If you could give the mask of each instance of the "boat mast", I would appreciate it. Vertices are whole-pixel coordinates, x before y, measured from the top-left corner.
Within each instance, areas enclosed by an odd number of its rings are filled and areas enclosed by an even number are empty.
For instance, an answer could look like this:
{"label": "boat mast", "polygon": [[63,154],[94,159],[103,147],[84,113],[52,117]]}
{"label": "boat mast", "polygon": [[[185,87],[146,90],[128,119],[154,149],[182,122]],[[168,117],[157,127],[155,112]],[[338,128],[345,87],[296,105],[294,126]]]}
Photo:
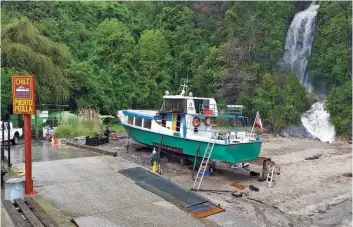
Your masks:
{"label": "boat mast", "polygon": [[184,84],[179,86],[183,87],[182,88],[181,94],[179,95],[184,96],[186,94],[188,85],[187,84],[188,80],[188,76],[186,80],[184,78],[183,81],[184,79]]}

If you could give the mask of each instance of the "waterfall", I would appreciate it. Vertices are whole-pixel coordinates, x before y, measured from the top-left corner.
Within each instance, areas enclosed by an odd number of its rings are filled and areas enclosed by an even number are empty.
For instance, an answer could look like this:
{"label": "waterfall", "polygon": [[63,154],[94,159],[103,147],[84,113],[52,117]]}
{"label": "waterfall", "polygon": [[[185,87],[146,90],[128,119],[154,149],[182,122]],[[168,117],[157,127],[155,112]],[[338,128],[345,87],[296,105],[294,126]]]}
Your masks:
{"label": "waterfall", "polygon": [[311,54],[312,43],[314,38],[315,32],[315,20],[319,6],[319,5],[312,4],[305,10],[297,13],[292,21],[286,37],[285,50],[286,50],[284,54],[283,59],[285,66],[290,68],[291,71],[296,73],[300,80],[303,85],[307,88],[309,92],[312,92],[313,90],[309,76],[307,74],[307,62],[308,64],[307,56]]}
{"label": "waterfall", "polygon": [[[292,21],[286,37],[285,50],[282,60],[282,64],[293,72],[295,72],[301,83],[308,91],[312,93],[315,91],[310,77],[307,72],[308,66],[307,68],[308,61],[307,57],[311,54],[312,44],[315,34],[315,24],[316,16],[318,12],[319,6],[312,3],[306,10],[297,13]],[[335,139],[335,130],[329,121],[329,113],[324,109],[325,101],[319,101],[321,102],[314,103],[310,109],[301,115],[301,122],[308,132],[315,138],[317,138],[324,142],[333,142]]]}

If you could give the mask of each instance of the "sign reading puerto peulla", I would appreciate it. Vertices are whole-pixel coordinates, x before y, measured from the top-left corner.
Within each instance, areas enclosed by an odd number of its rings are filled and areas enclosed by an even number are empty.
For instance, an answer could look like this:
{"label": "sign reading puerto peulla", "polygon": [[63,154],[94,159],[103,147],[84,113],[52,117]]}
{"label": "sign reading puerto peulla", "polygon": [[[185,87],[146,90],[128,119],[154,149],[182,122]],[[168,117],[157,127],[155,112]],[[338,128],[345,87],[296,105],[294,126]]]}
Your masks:
{"label": "sign reading puerto peulla", "polygon": [[35,112],[35,85],[34,76],[32,75],[20,75],[18,76],[12,76],[12,91],[13,109],[13,113],[16,114],[34,114]]}

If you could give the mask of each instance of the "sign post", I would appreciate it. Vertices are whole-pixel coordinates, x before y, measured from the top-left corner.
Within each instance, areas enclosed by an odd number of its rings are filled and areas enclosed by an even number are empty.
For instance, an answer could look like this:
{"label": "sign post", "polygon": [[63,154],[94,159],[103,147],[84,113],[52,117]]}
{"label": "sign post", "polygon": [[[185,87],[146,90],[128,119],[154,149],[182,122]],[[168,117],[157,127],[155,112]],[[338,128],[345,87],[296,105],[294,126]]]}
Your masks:
{"label": "sign post", "polygon": [[13,113],[16,114],[24,114],[24,123],[25,153],[25,194],[27,195],[36,194],[33,190],[32,170],[32,166],[31,137],[31,115],[35,113],[35,83],[33,75],[23,75],[19,76],[12,76],[12,91]]}

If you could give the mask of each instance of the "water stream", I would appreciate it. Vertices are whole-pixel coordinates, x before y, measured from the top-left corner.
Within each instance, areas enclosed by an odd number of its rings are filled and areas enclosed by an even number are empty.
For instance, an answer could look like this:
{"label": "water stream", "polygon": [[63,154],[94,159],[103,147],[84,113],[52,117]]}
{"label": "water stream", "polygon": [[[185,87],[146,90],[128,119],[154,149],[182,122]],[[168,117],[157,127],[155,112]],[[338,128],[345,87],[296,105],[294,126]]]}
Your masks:
{"label": "water stream", "polygon": [[[305,10],[297,13],[292,21],[286,37],[285,50],[282,61],[283,65],[287,68],[296,73],[297,77],[299,78],[302,85],[306,87],[309,92],[315,93],[315,86],[314,88],[309,74],[308,76],[308,61],[307,57],[311,54],[313,40],[315,35],[316,17],[320,6],[313,3]],[[301,119],[302,124],[306,129],[314,138],[318,138],[322,141],[332,143],[335,139],[335,129],[329,121],[329,113],[324,109],[325,101],[319,101],[321,102],[314,103],[309,110],[302,114]]]}
{"label": "water stream", "polygon": [[323,142],[327,142],[332,143],[335,139],[335,129],[333,125],[329,122],[329,113],[324,109],[325,101],[321,101],[313,104],[311,108],[309,110],[302,114],[301,119],[303,125],[310,134],[319,139]]}

